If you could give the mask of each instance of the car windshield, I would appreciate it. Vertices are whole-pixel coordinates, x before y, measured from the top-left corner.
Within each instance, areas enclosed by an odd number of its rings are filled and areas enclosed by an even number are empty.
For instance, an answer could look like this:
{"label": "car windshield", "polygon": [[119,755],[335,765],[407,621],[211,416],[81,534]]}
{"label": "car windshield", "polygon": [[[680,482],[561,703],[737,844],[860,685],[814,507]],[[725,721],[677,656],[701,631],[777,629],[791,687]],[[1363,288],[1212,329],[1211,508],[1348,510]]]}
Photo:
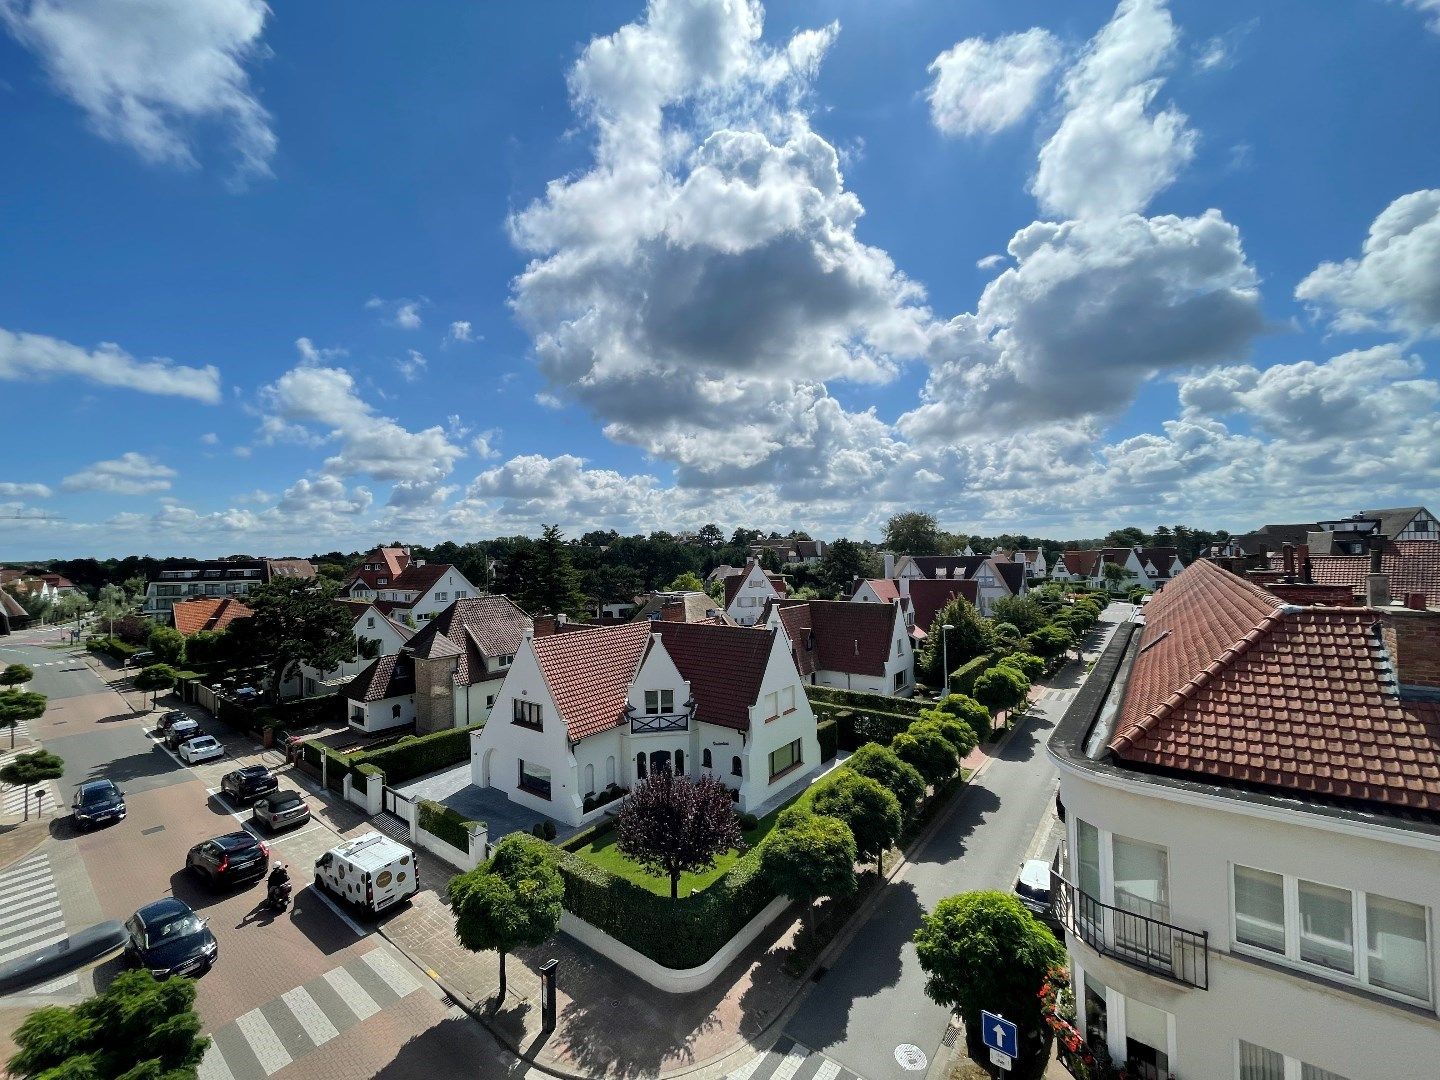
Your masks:
{"label": "car windshield", "polygon": [[276,811],[282,811],[291,809],[300,804],[301,800],[298,795],[286,795],[270,801],[270,807]]}
{"label": "car windshield", "polygon": [[116,792],[113,785],[106,784],[82,789],[81,794],[81,801],[85,804],[105,803],[110,801],[116,797]]}
{"label": "car windshield", "polygon": [[192,912],[177,913],[149,925],[145,929],[145,947],[153,947],[165,941],[174,940],[200,931],[202,927],[200,919]]}

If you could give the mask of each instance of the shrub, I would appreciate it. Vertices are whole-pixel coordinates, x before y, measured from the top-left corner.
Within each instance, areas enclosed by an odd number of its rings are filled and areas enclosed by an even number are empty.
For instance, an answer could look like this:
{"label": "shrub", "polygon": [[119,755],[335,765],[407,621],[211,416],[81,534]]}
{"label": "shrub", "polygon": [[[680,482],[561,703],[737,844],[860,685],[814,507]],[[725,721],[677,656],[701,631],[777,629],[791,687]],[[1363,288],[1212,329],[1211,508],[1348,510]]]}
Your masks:
{"label": "shrub", "polygon": [[918,771],[899,757],[891,747],[872,743],[861,747],[845,762],[845,767],[874,780],[895,795],[904,813],[909,817],[925,794],[925,781]]}
{"label": "shrub", "polygon": [[614,817],[606,816],[594,824],[574,834],[560,845],[563,850],[573,852],[581,850],[615,829]]}
{"label": "shrub", "polygon": [[861,710],[886,713],[898,713],[916,717],[922,709],[921,705],[908,699],[831,687],[815,686],[806,686],[805,691],[812,704],[816,702],[847,706]]}
{"label": "shrub", "polygon": [[950,681],[950,693],[972,696],[975,682],[980,675],[995,663],[994,654],[988,653],[971,660],[953,671]]}
{"label": "shrub", "polygon": [[828,762],[836,756],[838,749],[838,728],[835,720],[831,719],[817,724],[817,737],[819,744],[821,762]]}
{"label": "shrub", "polygon": [[758,827],[759,819],[754,814],[748,813],[742,813],[738,815],[738,823],[742,832],[746,832],[751,831]]}
{"label": "shrub", "polygon": [[896,796],[877,782],[850,769],[842,767],[830,775],[834,778],[830,783],[818,784],[812,802],[813,811],[819,818],[832,817],[844,823],[852,833],[859,856],[875,859],[878,871],[881,856],[899,837],[902,827],[902,811]]}
{"label": "shrub", "polygon": [[1044,674],[1045,662],[1040,657],[1024,652],[1018,652],[1006,657],[1000,663],[1012,667],[1024,674],[1028,682],[1033,682]]}
{"label": "shrub", "polygon": [[1001,664],[989,669],[975,682],[976,699],[994,712],[1012,709],[1024,703],[1027,698],[1030,684],[1026,676],[1017,668]]}
{"label": "shrub", "polygon": [[544,840],[544,828],[542,822],[537,822],[532,826],[531,835],[538,839]]}
{"label": "shrub", "polygon": [[588,813],[617,800],[630,792],[628,788],[620,787],[612,783],[602,790],[585,796],[582,801],[582,812]]}
{"label": "shrub", "polygon": [[374,777],[378,777],[383,781],[385,776],[384,772],[378,767],[369,763],[365,763],[356,767],[354,771],[368,778]]}
{"label": "shrub", "polygon": [[914,767],[927,782],[938,790],[945,780],[954,775],[957,769],[957,749],[934,730],[922,728],[897,735],[891,745],[899,759]]}
{"label": "shrub", "polygon": [[919,730],[931,730],[938,734],[954,747],[958,758],[963,759],[978,745],[978,737],[970,726],[947,712],[936,709],[928,710],[924,717],[909,728],[912,734]]}
{"label": "shrub", "polygon": [[466,819],[454,809],[429,800],[420,800],[417,823],[420,828],[462,852],[468,852],[471,833],[468,826],[477,824]]}
{"label": "shrub", "polygon": [[480,729],[484,724],[477,724],[470,727],[451,729],[423,736],[402,738],[399,742],[378,750],[361,751],[348,757],[350,764],[373,764],[383,770],[389,783],[393,785],[469,760],[470,750],[470,732]]}
{"label": "shrub", "polygon": [[953,694],[935,703],[934,709],[951,715],[967,725],[974,733],[978,740],[985,741],[990,738],[992,727],[992,718],[988,709],[973,698],[962,694]]}
{"label": "shrub", "polygon": [[554,821],[548,819],[542,823],[543,827],[543,839],[548,842],[553,842],[557,836],[558,830]]}

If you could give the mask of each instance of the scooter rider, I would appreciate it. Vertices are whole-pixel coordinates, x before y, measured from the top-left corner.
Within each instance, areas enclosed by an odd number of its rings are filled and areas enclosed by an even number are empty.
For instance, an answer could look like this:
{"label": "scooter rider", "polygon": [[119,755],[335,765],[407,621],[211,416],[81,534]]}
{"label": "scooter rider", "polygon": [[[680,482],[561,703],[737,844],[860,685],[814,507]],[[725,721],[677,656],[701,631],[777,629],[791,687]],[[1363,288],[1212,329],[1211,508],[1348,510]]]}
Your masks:
{"label": "scooter rider", "polygon": [[273,907],[282,908],[288,901],[291,890],[291,881],[288,869],[283,863],[277,863],[271,871],[267,883],[267,900]]}

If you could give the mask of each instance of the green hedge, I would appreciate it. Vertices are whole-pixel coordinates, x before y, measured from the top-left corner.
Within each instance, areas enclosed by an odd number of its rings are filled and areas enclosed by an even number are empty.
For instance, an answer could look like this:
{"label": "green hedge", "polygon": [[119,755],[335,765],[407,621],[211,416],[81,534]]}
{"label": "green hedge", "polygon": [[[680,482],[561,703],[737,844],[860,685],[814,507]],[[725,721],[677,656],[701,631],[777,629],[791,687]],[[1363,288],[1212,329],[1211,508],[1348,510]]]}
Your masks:
{"label": "green hedge", "polygon": [[600,820],[576,833],[558,846],[564,850],[574,852],[586,847],[596,840],[614,830],[615,826],[615,819],[611,816],[604,816]]}
{"label": "green hedge", "polygon": [[821,762],[828,762],[836,756],[838,748],[838,729],[837,722],[833,719],[827,719],[817,724],[817,736],[819,744]]}
{"label": "green hedge", "polygon": [[819,703],[850,707],[858,710],[906,715],[916,719],[926,706],[910,699],[822,686],[806,686],[805,691],[813,706]]}
{"label": "green hedge", "polygon": [[906,730],[919,716],[904,713],[869,710],[863,710],[818,701],[811,704],[818,719],[836,722],[837,747],[852,752],[865,743],[872,741],[888,744],[895,735]]}
{"label": "green hedge", "polygon": [[131,645],[113,637],[87,638],[86,645],[86,650],[97,653],[105,653],[122,662],[137,652],[142,651],[143,646]]}
{"label": "green hedge", "polygon": [[711,885],[696,895],[673,901],[627,881],[568,851],[560,850],[558,867],[565,884],[565,906],[571,913],[659,963],[669,968],[691,968],[707,961],[777,896],[762,873],[758,845]]}
{"label": "green hedge", "polygon": [[469,852],[470,831],[468,827],[479,823],[469,821],[453,809],[429,800],[421,800],[418,809],[418,827],[463,852]]}
{"label": "green hedge", "polygon": [[381,749],[355,752],[347,757],[349,765],[371,764],[383,770],[389,784],[393,785],[467,761],[470,755],[470,732],[481,729],[483,723],[468,727],[451,729],[422,736],[408,736],[391,745]]}
{"label": "green hedge", "polygon": [[972,659],[952,672],[950,682],[950,692],[972,696],[975,682],[980,674],[995,664],[997,657],[992,653],[986,653]]}

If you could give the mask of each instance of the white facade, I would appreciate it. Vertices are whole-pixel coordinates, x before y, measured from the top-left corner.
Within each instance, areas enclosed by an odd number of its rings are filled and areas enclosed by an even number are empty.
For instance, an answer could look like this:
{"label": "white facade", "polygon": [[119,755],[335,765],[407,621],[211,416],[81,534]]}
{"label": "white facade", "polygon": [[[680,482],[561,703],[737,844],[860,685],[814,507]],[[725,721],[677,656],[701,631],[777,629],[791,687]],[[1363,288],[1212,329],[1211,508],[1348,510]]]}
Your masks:
{"label": "white facade", "polygon": [[465,727],[488,721],[515,658],[511,656],[481,656],[480,660],[484,664],[485,678],[468,685],[453,684],[454,725],[458,727]]}
{"label": "white facade", "polygon": [[[528,639],[522,647],[499,693],[492,720],[472,739],[471,784],[502,790],[511,801],[568,824],[579,825],[602,814],[604,807],[585,813],[584,798],[613,784],[627,789],[662,764],[686,775],[710,774],[739,792],[738,809],[749,812],[804,781],[821,763],[815,720],[782,634],[775,636],[756,704],[751,705],[749,732],[692,720],[681,724],[692,691],[655,635],[626,695],[636,720],[571,742]],[[647,716],[657,728],[672,720],[671,730],[636,732],[647,724]],[[772,777],[772,755],[787,765]],[[796,759],[791,765],[789,749],[798,743]]]}
{"label": "white facade", "polygon": [[1440,540],[1440,522],[1425,509],[1421,508],[1410,522],[1391,539],[1398,540],[1428,540],[1433,541]]}
{"label": "white facade", "polygon": [[[322,672],[302,662],[299,666],[299,679],[288,682],[282,690],[282,696],[300,695],[305,697],[326,696],[336,693],[375,659],[358,657],[353,661],[346,662],[329,672]],[[351,631],[357,642],[362,638],[378,641],[380,645],[376,656],[397,654],[410,635],[402,632],[371,604],[357,616]]]}
{"label": "white facade", "polygon": [[[397,588],[393,582],[370,589],[362,579],[355,580],[347,594],[356,599],[388,601],[406,606],[394,608],[393,617],[412,627],[418,627],[436,616],[455,600],[479,595],[479,592],[457,568],[449,566],[444,574],[425,590]],[[406,570],[422,567],[424,563],[415,563]],[[404,572],[397,581],[403,581]]]}
{"label": "white facade", "polygon": [[[1440,836],[1419,826],[1386,828],[1352,816],[1316,814],[1295,805],[1278,806],[1090,769],[1058,757],[1067,823],[1068,877],[1101,902],[1143,912],[1184,929],[1209,934],[1208,990],[1189,987],[1102,954],[1072,934],[1066,934],[1082,1031],[1104,1005],[1109,1051],[1121,1063],[1141,1042],[1163,1054],[1170,1074],[1185,1078],[1282,1077],[1286,1080],[1440,1076],[1440,1021],[1437,1017],[1436,905],[1440,903]],[[1245,1062],[1281,1072],[1240,1070]],[[1278,951],[1244,942],[1268,940]]]}
{"label": "white facade", "polygon": [[770,580],[758,562],[751,562],[744,574],[740,585],[726,611],[741,626],[753,626],[760,619],[767,601],[781,598],[781,594]]}
{"label": "white facade", "polygon": [[1170,561],[1168,566],[1157,566],[1148,560],[1141,565],[1141,575],[1137,583],[1153,590],[1160,582],[1171,580],[1183,570],[1183,564],[1177,555]]}
{"label": "white facade", "polygon": [[370,733],[413,724],[415,719],[415,698],[413,694],[367,702],[348,701],[348,722],[351,727],[364,732]]}
{"label": "white facade", "polygon": [[[898,604],[888,603],[893,615],[887,654],[882,674],[861,674],[818,667],[809,677],[810,684],[898,697],[911,697],[914,692],[914,646],[907,620],[907,610]],[[772,608],[767,627],[780,629],[779,638],[787,642],[787,660],[789,656],[789,640],[778,608]],[[804,648],[804,643],[794,643],[797,651]],[[870,594],[878,604],[878,596],[871,590]]]}

